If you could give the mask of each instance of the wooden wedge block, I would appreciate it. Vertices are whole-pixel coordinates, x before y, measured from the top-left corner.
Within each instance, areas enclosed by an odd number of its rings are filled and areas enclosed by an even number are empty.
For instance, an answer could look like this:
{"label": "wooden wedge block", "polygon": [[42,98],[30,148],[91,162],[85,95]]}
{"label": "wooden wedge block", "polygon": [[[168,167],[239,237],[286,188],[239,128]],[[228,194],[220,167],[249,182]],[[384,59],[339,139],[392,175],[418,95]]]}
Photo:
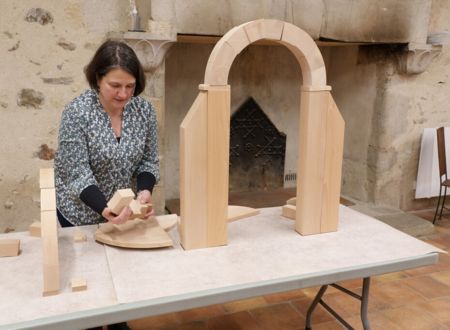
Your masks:
{"label": "wooden wedge block", "polygon": [[71,286],[72,292],[75,292],[87,290],[87,283],[86,279],[76,278],[78,279],[72,279],[71,282]]}
{"label": "wooden wedge block", "polygon": [[156,219],[152,218],[148,220],[134,219],[136,220],[130,220],[123,224],[119,225],[115,225],[111,223],[107,223],[100,225],[99,229],[95,232],[94,237],[96,241],[109,245],[127,248],[140,249],[157,248],[173,246],[173,241],[163,228],[161,227]]}
{"label": "wooden wedge block", "polygon": [[120,213],[124,207],[128,206],[135,196],[134,192],[130,189],[121,189],[116,191],[116,192],[107,204],[108,208],[110,208],[116,215],[120,214]]}
{"label": "wooden wedge block", "polygon": [[82,231],[78,229],[77,229],[73,237],[74,237],[74,242],[83,242],[87,240],[87,238],[86,234]]}
{"label": "wooden wedge block", "polygon": [[293,220],[296,220],[296,206],[294,205],[287,204],[283,206],[282,207],[282,216],[286,217]]}
{"label": "wooden wedge block", "polygon": [[40,189],[47,188],[53,188],[55,187],[54,178],[54,169],[52,168],[43,168],[41,169],[40,170]]}
{"label": "wooden wedge block", "polygon": [[41,223],[38,221],[34,221],[29,227],[29,234],[32,236],[37,237],[41,237]]}
{"label": "wooden wedge block", "polygon": [[295,207],[296,203],[296,199],[298,198],[295,197],[293,197],[289,199],[286,201],[286,204],[290,205],[294,205]]}
{"label": "wooden wedge block", "polygon": [[232,205],[228,205],[228,222],[230,222],[249,217],[256,215],[260,213],[260,210],[249,207]]}
{"label": "wooden wedge block", "polygon": [[132,214],[131,219],[142,218],[143,218],[149,209],[153,205],[149,203],[143,204],[142,204],[137,200],[133,199],[130,203],[129,206],[132,212]]}
{"label": "wooden wedge block", "polygon": [[18,256],[20,251],[20,240],[18,239],[1,239],[0,242],[0,257],[7,257]]}

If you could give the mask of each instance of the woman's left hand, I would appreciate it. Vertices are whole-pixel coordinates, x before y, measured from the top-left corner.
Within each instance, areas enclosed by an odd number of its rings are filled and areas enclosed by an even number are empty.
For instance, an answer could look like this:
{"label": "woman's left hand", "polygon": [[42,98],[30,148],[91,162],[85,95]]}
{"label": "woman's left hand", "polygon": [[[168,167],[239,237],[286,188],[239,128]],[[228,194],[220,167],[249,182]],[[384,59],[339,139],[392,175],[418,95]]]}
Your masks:
{"label": "woman's left hand", "polygon": [[[152,196],[151,192],[148,190],[143,190],[139,192],[136,199],[142,204],[152,204]],[[152,205],[147,209],[147,211],[144,217],[145,218],[147,218],[153,215],[154,215],[154,210]]]}

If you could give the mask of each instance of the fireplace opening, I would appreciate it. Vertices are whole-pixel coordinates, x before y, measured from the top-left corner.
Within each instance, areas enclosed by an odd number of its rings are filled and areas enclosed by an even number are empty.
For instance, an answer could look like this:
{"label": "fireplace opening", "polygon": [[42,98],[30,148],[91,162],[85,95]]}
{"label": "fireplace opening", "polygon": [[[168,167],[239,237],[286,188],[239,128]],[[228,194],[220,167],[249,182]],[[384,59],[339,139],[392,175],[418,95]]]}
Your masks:
{"label": "fireplace opening", "polygon": [[245,101],[231,117],[230,130],[230,160],[229,183],[230,192],[268,190],[283,187],[284,179],[284,171],[286,140],[286,135],[278,130],[254,99],[250,97],[247,101]]}

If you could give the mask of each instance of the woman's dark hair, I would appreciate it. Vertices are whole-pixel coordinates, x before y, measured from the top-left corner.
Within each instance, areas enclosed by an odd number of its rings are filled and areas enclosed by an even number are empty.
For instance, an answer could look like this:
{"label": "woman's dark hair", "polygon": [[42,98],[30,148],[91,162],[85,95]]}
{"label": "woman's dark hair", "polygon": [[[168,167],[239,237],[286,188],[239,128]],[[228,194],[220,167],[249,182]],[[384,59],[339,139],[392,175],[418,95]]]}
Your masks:
{"label": "woman's dark hair", "polygon": [[114,69],[121,69],[132,75],[136,80],[136,84],[133,96],[139,95],[145,89],[145,77],[143,68],[132,48],[123,42],[111,40],[107,40],[99,47],[89,64],[85,67],[84,72],[90,87],[98,92],[98,81],[110,71]]}

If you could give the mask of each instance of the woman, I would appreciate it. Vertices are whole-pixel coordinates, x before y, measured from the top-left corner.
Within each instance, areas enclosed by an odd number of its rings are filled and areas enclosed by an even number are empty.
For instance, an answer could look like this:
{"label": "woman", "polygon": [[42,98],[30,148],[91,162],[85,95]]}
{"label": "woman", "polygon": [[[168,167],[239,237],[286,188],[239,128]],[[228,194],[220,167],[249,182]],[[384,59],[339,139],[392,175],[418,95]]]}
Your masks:
{"label": "woman", "polygon": [[[91,88],[70,102],[63,111],[59,133],[59,143],[55,159],[55,176],[58,219],[62,227],[101,223],[107,221],[117,224],[126,223],[132,212],[127,206],[118,214],[114,214],[107,206],[107,202],[117,190],[132,187],[136,179],[137,199],[142,203],[151,203],[153,186],[159,179],[159,167],[156,114],[152,104],[138,96],[145,88],[145,78],[143,69],[135,53],[129,46],[122,42],[108,40],[101,45],[85,69],[86,78]],[[153,212],[151,208],[145,216],[149,216]]]}

